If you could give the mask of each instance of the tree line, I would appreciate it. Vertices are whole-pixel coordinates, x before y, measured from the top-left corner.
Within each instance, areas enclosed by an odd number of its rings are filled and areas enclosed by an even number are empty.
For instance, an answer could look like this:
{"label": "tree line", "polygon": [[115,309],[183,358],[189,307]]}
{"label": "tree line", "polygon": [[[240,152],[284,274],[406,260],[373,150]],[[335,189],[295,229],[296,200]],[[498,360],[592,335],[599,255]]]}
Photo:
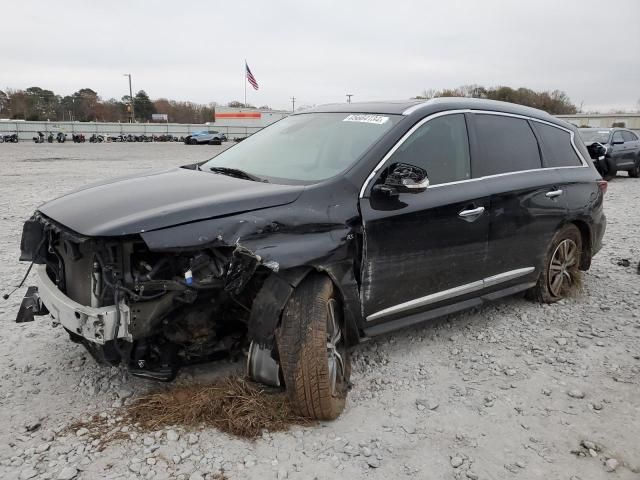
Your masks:
{"label": "tree line", "polygon": [[[53,91],[37,87],[30,87],[24,90],[12,90],[0,91],[0,118],[21,119],[32,121],[46,120],[57,121],[83,121],[128,122],[130,114],[130,106],[132,102],[136,122],[150,122],[153,113],[167,114],[169,122],[184,123],[203,123],[214,119],[216,103],[201,104],[185,101],[179,101],[161,98],[152,101],[143,89],[134,94],[133,103],[127,94],[119,100],[112,98],[104,100],[91,88],[83,88],[70,95],[65,96],[57,95]],[[565,92],[559,90],[549,91],[536,91],[523,87],[515,89],[507,86],[487,87],[476,85],[467,85],[452,89],[426,90],[414,98],[427,99],[438,97],[468,97],[499,100],[524,105],[544,110],[552,114],[577,114],[578,110]],[[254,106],[235,101],[227,103],[228,107],[255,108]],[[270,109],[266,104],[259,109]]]}
{"label": "tree line", "polygon": [[574,114],[578,112],[578,108],[573,104],[568,96],[565,92],[559,90],[538,92],[531,89],[522,87],[515,89],[505,86],[489,87],[489,88],[477,85],[467,85],[451,89],[446,89],[438,90],[432,89],[423,91],[423,93],[415,98],[422,99],[428,99],[438,97],[466,97],[497,100],[523,105],[543,110],[555,115],[562,114]]}
{"label": "tree line", "polygon": [[[0,118],[19,119],[30,121],[71,121],[128,122],[130,115],[130,106],[132,102],[136,122],[150,122],[154,113],[168,114],[168,121],[178,123],[203,123],[214,120],[216,103],[200,104],[184,101],[179,101],[161,98],[152,101],[144,90],[138,91],[134,96],[133,100],[127,95],[118,100],[114,98],[103,100],[96,91],[89,88],[83,88],[70,95],[65,96],[57,95],[53,91],[39,87],[30,87],[24,90],[12,90],[0,91]],[[229,102],[229,106],[245,106],[239,102]],[[255,108],[247,104],[246,108]],[[266,106],[260,108],[270,108]]]}

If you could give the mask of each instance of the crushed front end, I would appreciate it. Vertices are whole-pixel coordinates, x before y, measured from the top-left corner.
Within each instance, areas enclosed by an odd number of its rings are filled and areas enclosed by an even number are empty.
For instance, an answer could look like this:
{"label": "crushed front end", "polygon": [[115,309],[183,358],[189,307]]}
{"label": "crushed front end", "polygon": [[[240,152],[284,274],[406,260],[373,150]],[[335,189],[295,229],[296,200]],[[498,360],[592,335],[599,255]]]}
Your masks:
{"label": "crushed front end", "polygon": [[39,286],[28,290],[18,317],[21,321],[33,319],[33,315],[50,314],[54,324],[62,326],[74,342],[82,343],[97,361],[112,365],[125,362],[133,374],[167,381],[173,379],[180,365],[211,360],[241,353],[248,348],[247,329],[253,299],[270,272],[257,255],[239,245],[224,245],[195,249],[176,249],[164,252],[150,251],[139,235],[116,237],[89,237],[77,234],[37,212],[24,224],[20,260],[34,262]]}

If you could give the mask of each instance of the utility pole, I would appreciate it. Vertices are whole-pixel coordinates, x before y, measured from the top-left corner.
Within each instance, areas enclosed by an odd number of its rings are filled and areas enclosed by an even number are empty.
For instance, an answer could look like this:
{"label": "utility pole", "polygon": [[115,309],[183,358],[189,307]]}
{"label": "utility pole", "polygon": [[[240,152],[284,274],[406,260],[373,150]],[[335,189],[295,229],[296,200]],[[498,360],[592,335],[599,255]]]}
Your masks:
{"label": "utility pole", "polygon": [[295,112],[295,102],[296,98],[293,96],[292,98],[291,96],[292,104],[292,112]]}
{"label": "utility pole", "polygon": [[132,91],[131,74],[127,73],[122,75],[127,76],[128,76],[129,83],[130,97],[130,102],[129,121],[130,123],[134,123],[135,115],[134,111],[134,107]]}
{"label": "utility pole", "polygon": [[347,99],[347,103],[351,103],[351,97],[355,95],[353,94],[346,94]]}

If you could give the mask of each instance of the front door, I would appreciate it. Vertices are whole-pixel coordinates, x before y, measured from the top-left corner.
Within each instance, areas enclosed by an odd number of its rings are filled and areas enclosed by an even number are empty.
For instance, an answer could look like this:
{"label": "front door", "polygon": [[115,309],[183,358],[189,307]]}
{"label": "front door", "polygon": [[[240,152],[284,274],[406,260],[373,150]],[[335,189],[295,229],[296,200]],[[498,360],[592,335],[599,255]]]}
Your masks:
{"label": "front door", "polygon": [[612,137],[610,157],[611,156],[617,169],[619,168],[624,169],[627,161],[625,157],[626,157],[626,149],[622,131],[618,130],[614,132]]}
{"label": "front door", "polygon": [[[471,181],[469,145],[465,116],[458,112],[423,120],[392,152],[378,176],[368,187],[360,201],[364,227],[364,247],[362,271],[362,302],[367,322],[371,325],[396,319],[404,315],[453,303],[467,296],[475,294],[481,289],[487,251],[489,200],[481,181]],[[425,168],[431,185],[425,190],[417,193],[402,193],[389,197],[376,193],[372,185],[383,183],[390,169],[399,162]]]}

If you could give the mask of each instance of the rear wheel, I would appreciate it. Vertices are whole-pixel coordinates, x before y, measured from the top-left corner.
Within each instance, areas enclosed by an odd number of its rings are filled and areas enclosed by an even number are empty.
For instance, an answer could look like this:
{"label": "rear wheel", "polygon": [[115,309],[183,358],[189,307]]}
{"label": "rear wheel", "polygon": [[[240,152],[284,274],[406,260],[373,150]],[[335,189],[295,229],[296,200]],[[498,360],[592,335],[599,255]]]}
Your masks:
{"label": "rear wheel", "polygon": [[288,397],[293,409],[299,414],[313,419],[330,420],[337,418],[345,407],[351,369],[349,353],[346,348],[343,330],[342,308],[331,281],[328,277],[318,274],[311,274],[294,291],[283,312],[282,323],[276,335],[281,367]]}
{"label": "rear wheel", "polygon": [[574,224],[563,226],[554,236],[546,253],[544,266],[537,283],[527,294],[531,298],[546,303],[553,303],[568,296],[578,288],[582,274],[579,269],[582,253],[582,240],[581,233]]}

